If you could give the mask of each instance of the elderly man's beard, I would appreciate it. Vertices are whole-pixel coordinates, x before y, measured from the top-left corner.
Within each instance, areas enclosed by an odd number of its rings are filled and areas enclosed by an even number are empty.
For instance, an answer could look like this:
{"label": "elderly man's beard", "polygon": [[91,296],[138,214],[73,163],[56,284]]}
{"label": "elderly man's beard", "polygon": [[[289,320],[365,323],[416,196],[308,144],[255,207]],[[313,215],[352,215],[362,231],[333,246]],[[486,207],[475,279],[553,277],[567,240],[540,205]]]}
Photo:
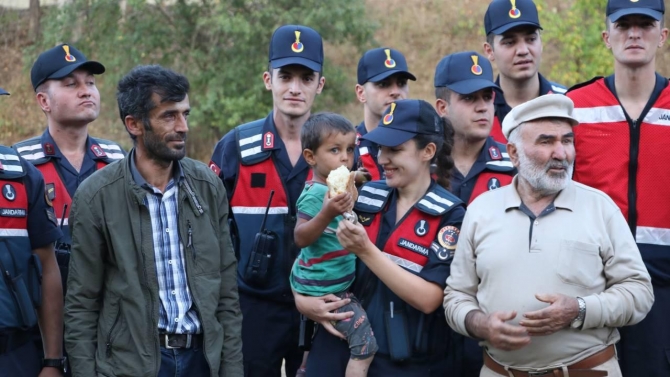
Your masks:
{"label": "elderly man's beard", "polygon": [[[528,182],[534,190],[544,195],[550,195],[555,194],[562,190],[566,187],[572,176],[574,164],[570,164],[565,160],[557,160],[553,159],[543,166],[528,158],[523,149],[518,148],[519,161],[518,174]],[[566,169],[560,173],[550,172],[551,168],[562,168]]]}

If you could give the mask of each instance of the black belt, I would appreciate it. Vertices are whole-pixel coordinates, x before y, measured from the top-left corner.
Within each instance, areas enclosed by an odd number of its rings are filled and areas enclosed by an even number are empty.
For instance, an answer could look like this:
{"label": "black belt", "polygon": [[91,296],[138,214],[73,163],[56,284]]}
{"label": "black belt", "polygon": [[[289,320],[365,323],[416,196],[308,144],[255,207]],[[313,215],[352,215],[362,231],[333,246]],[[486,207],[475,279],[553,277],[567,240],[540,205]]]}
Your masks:
{"label": "black belt", "polygon": [[27,343],[33,339],[33,335],[31,331],[15,331],[15,332],[0,334],[0,354],[4,354],[12,351],[22,346]]}
{"label": "black belt", "polygon": [[167,349],[186,348],[191,348],[197,345],[202,344],[202,334],[159,334],[159,340],[160,346]]}

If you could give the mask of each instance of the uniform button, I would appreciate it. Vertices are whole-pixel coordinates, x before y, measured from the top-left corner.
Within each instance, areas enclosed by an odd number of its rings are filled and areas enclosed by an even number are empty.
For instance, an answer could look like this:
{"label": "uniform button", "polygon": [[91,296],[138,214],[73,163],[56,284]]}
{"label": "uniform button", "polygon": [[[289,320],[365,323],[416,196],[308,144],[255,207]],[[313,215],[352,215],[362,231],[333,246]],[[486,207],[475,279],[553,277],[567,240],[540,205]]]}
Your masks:
{"label": "uniform button", "polygon": [[169,228],[166,228],[166,233],[169,233],[170,232]]}
{"label": "uniform button", "polygon": [[177,318],[176,317],[174,321],[176,322],[179,322],[179,319]]}
{"label": "uniform button", "polygon": [[539,225],[539,221],[536,220],[534,223],[534,225],[537,225],[535,226]]}
{"label": "uniform button", "polygon": [[171,260],[168,261],[169,265],[172,265],[173,261]]}
{"label": "uniform button", "polygon": [[172,291],[171,292],[172,295],[176,295],[176,291],[174,290]]}

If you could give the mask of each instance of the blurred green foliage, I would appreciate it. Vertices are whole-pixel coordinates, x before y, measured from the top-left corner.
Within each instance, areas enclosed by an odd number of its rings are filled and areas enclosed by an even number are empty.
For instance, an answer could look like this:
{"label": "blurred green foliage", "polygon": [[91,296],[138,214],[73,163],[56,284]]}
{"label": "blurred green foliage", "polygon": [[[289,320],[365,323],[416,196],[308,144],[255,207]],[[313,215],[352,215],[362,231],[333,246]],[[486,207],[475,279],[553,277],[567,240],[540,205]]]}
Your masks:
{"label": "blurred green foliage", "polygon": [[565,3],[545,0],[536,0],[542,24],[546,31],[543,35],[543,43],[545,54],[550,50],[559,50],[559,58],[550,62],[545,59],[545,66],[549,66],[551,80],[569,86],[588,80],[596,76],[606,76],[613,72],[612,63],[613,59],[610,51],[606,48],[602,38],[602,32],[605,28],[605,12],[606,2],[601,0],[580,0]]}
{"label": "blurred green foliage", "polygon": [[[267,68],[269,41],[274,29],[283,24],[303,24],[317,29],[328,45],[349,45],[362,52],[372,41],[375,24],[366,19],[364,0],[233,0],[165,1],[127,0],[125,10],[121,9],[120,2],[107,0],[74,0],[59,8],[49,9],[50,17],[43,17],[43,41],[34,47],[38,52],[62,41],[69,41],[90,56],[104,63],[107,69],[104,77],[106,92],[101,93],[102,97],[114,96],[114,84],[136,64],[161,64],[186,75],[191,83],[191,104],[193,109],[189,124],[196,128],[206,128],[213,134],[220,135],[238,124],[266,116],[272,106],[272,97],[267,94],[261,78]],[[327,61],[324,70],[328,80],[320,104],[340,104],[350,100],[351,85],[339,67]]]}

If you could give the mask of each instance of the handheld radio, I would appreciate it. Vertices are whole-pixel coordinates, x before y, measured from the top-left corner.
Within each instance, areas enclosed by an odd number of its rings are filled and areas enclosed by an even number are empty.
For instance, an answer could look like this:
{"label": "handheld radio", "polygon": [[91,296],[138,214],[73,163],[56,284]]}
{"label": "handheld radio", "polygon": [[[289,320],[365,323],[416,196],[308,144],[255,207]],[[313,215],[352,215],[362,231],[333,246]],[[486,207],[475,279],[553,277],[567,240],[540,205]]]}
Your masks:
{"label": "handheld radio", "polygon": [[274,193],[272,189],[268,202],[260,230],[256,235],[247,266],[245,270],[244,279],[248,284],[259,287],[265,286],[268,282],[270,270],[273,258],[273,254],[276,249],[277,239],[277,235],[273,232],[265,228],[267,218]]}

